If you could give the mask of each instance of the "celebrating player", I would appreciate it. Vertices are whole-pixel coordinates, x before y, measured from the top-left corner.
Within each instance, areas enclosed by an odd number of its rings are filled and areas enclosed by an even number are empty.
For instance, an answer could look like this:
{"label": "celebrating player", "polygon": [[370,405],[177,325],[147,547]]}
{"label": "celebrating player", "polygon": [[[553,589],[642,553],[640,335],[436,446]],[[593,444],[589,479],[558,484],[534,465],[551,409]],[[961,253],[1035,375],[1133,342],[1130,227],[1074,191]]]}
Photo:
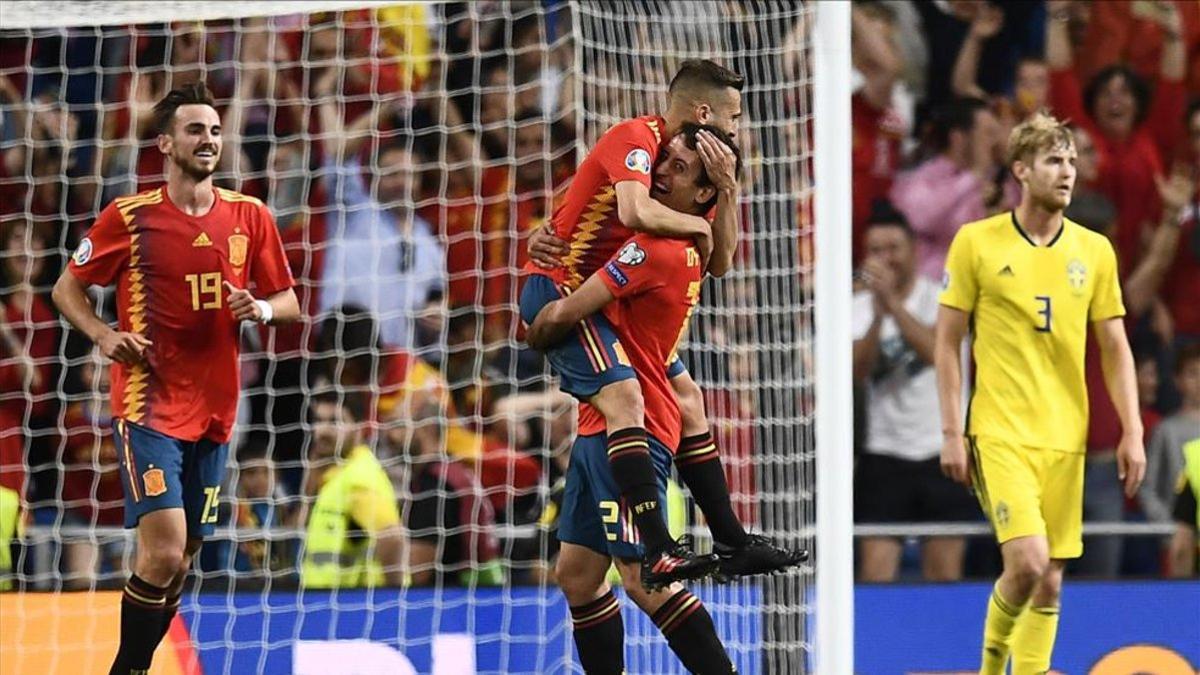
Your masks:
{"label": "celebrating player", "polygon": [[[604,579],[614,560],[630,598],[653,619],[685,666],[694,673],[732,673],[732,665],[701,602],[676,583],[663,590],[645,590],[667,584],[644,584],[641,549],[628,509],[621,509],[622,491],[611,467],[615,454],[634,451],[605,438],[605,421],[593,405],[580,405],[579,432],[571,454],[558,529],[561,546],[555,574],[571,609],[577,650],[586,673],[623,674],[623,626],[617,601]],[[583,320],[602,313],[622,337],[628,362],[637,373],[645,401],[647,442],[658,501],[665,503],[666,481],[681,434],[680,410],[664,366],[676,358],[676,350],[699,296],[703,270],[701,256],[690,237],[660,238],[639,232],[568,297],[544,305],[526,335],[530,345],[543,350],[561,341]],[[688,123],[666,146],[654,173],[654,198],[682,213],[704,214],[716,203],[718,190],[706,173],[697,149],[702,130],[720,139],[727,136],[718,129]],[[738,160],[731,141],[724,141],[735,155],[735,175]]]}
{"label": "celebrating player", "polygon": [[[728,168],[732,154],[715,136],[701,131],[696,138],[698,152],[717,184],[716,211],[711,227],[703,217],[674,211],[651,198],[651,172],[662,138],[673,138],[685,122],[710,123],[721,131],[736,133],[743,77],[711,61],[686,60],[669,85],[670,105],[665,115],[634,118],[610,128],[580,166],[563,203],[549,224],[555,235],[531,235],[531,262],[521,298],[522,319],[530,324],[542,306],[575,288],[604,263],[634,231],[695,239],[703,250],[711,239],[712,251],[707,270],[719,276],[730,268],[737,237],[737,181],[721,179],[720,164]],[[645,435],[643,395],[625,356],[627,348],[602,314],[582,321],[574,337],[546,352],[560,377],[562,390],[590,403],[605,417],[613,472],[626,503],[630,505],[647,553],[642,578],[652,583],[702,576],[714,569],[712,557],[699,557],[671,540],[655,494],[654,472]],[[764,537],[748,535],[733,512],[725,477],[704,411],[702,392],[677,358],[668,367],[668,375],[683,412],[683,438],[678,456],[678,471],[704,513],[715,538],[722,572],[731,575],[768,571],[797,563],[802,556],[775,547]]]}
{"label": "celebrating player", "polygon": [[[158,148],[167,158],[166,186],[118,199],[103,210],[55,285],[52,298],[64,316],[112,359],[112,404],[116,441],[125,494],[125,526],[137,529],[138,546],[134,570],[125,587],[121,607],[120,645],[110,674],[148,673],[154,651],[175,615],[191,561],[218,518],[218,499],[239,392],[239,336],[241,322],[280,323],[299,319],[299,304],[272,214],[259,200],[211,184],[222,150],[221,121],[203,81],[169,92],[154,108]],[[117,284],[118,329],[114,329],[95,315],[86,292],[87,285],[106,285]],[[246,287],[251,284],[262,299],[256,299]]]}
{"label": "celebrating player", "polygon": [[[1064,563],[1082,553],[1082,496],[1088,408],[1084,377],[1084,349],[1089,326],[1100,344],[1106,384],[1124,430],[1117,452],[1119,477],[1129,498],[1136,494],[1144,475],[1145,461],[1133,361],[1121,318],[1124,314],[1114,251],[1108,240],[1063,217],[1075,182],[1075,148],[1070,131],[1059,121],[1039,113],[1011,131],[1006,160],[1023,191],[1016,210],[962,226],[949,249],[936,328],[935,356],[944,438],[941,462],[944,473],[974,490],[995,529],[1003,557],[1003,571],[990,596],[984,632],[981,674],[1004,674],[1011,650],[1014,674],[1047,672],[1056,633]],[[973,354],[977,368],[964,437],[961,391],[960,345],[970,326],[973,337]]]}

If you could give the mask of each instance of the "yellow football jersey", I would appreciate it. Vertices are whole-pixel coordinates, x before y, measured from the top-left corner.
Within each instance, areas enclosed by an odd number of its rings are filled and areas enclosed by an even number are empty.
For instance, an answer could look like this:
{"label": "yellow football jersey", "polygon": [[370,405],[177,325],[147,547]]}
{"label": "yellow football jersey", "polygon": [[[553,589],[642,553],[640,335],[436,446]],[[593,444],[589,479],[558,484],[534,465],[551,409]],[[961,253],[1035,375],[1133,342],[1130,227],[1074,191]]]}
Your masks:
{"label": "yellow football jersey", "polygon": [[1083,452],[1086,440],[1088,407],[1084,370],[1088,322],[1124,316],[1114,250],[1106,238],[1064,218],[1064,226],[1047,246],[1036,246],[1019,225],[1013,211],[964,225],[954,238],[948,254],[939,303],[971,314],[975,379],[967,416],[967,433],[1005,440],[1027,446]]}

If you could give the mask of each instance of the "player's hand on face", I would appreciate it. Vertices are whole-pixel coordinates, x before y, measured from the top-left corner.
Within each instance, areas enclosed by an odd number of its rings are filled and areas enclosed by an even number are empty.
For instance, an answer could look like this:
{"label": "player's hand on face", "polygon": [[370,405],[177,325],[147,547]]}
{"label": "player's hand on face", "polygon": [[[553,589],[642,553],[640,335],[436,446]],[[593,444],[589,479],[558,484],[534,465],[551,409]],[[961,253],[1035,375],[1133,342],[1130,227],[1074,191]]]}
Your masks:
{"label": "player's hand on face", "polygon": [[723,191],[735,191],[739,188],[736,176],[736,158],[732,150],[722,143],[711,133],[705,130],[701,130],[696,134],[697,142],[697,151],[706,168],[706,172],[714,186]]}
{"label": "player's hand on face", "polygon": [[258,321],[262,315],[261,310],[257,305],[254,298],[247,290],[234,287],[230,282],[224,281],[224,286],[228,292],[226,302],[235,319],[246,321]]}
{"label": "player's hand on face", "polygon": [[100,338],[98,346],[105,357],[127,366],[145,363],[146,359],[146,351],[153,343],[138,333],[111,331]]}
{"label": "player's hand on face", "polygon": [[940,460],[940,464],[943,474],[958,483],[967,487],[971,486],[970,473],[970,459],[965,447],[964,438],[959,434],[945,435]]}
{"label": "player's hand on face", "polygon": [[1131,498],[1136,495],[1144,479],[1146,470],[1146,460],[1143,442],[1140,434],[1124,434],[1118,445],[1117,456],[1118,477],[1124,487],[1124,495]]}
{"label": "player's hand on face", "polygon": [[528,253],[531,261],[536,265],[544,269],[553,269],[561,266],[561,259],[570,251],[566,242],[556,236],[551,226],[547,222],[545,226],[535,229],[530,233],[528,243]]}

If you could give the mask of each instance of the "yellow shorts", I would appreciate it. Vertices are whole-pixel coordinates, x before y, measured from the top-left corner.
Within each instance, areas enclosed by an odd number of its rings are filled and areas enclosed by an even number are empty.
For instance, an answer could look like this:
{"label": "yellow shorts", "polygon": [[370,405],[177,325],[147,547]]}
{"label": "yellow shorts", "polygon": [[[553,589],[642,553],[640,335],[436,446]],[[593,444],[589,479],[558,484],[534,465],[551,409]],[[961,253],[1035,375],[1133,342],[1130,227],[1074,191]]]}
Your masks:
{"label": "yellow shorts", "polygon": [[1054,559],[1078,558],[1082,552],[1082,514],[1085,453],[1029,447],[995,439],[975,436],[968,439],[973,463],[972,481],[981,506],[993,525],[999,544],[1022,536],[1044,536],[1048,539],[1050,557]]}

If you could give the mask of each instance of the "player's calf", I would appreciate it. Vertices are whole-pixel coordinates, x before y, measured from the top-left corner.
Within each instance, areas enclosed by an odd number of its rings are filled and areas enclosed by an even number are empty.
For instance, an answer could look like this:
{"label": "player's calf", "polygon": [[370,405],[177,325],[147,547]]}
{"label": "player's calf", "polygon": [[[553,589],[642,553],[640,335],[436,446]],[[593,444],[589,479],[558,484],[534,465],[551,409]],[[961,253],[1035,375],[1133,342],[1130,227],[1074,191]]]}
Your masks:
{"label": "player's calf", "polygon": [[726,675],[736,672],[717,634],[711,616],[700,600],[679,584],[672,584],[660,590],[645,590],[644,567],[627,561],[615,561],[627,594],[654,622],[666,639],[671,649],[690,672],[705,675]]}
{"label": "player's calf", "polygon": [[701,389],[680,362],[676,361],[669,367],[670,383],[680,406],[683,437],[674,461],[680,476],[703,513],[708,526],[716,541],[728,547],[740,547],[746,543],[747,534],[732,508],[728,486],[717,446],[710,432]]}
{"label": "player's calf", "polygon": [[624,671],[623,648],[624,629],[619,602],[605,580],[611,559],[583,546],[564,541],[555,568],[559,586],[567,600],[572,621],[573,637],[581,664],[588,675],[621,675]]}
{"label": "player's calf", "polygon": [[647,553],[647,559],[656,558],[673,546],[660,499],[656,471],[650,453],[649,438],[644,426],[644,403],[640,387],[636,379],[625,379],[605,385],[589,402],[605,417],[607,431],[607,454],[609,465],[622,497],[632,514],[635,526]]}
{"label": "player's calf", "polygon": [[138,550],[134,571],[124,589],[121,606],[120,646],[110,672],[113,675],[125,675],[149,669],[154,652],[164,633],[164,613],[173,582],[188,560],[185,516],[182,508],[168,508],[145,513],[137,522]]}

